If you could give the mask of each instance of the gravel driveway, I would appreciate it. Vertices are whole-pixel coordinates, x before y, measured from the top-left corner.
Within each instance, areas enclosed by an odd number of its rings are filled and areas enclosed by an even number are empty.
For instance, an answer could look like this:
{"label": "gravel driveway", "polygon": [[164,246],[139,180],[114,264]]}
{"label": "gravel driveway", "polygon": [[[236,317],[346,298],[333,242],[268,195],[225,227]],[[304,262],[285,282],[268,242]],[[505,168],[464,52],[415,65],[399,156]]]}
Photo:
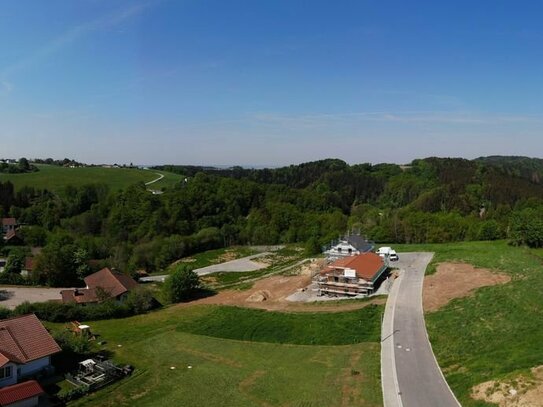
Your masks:
{"label": "gravel driveway", "polygon": [[24,302],[28,301],[32,303],[37,302],[42,302],[52,300],[60,300],[61,298],[60,292],[62,288],[47,288],[0,286],[0,307],[5,307],[11,309]]}

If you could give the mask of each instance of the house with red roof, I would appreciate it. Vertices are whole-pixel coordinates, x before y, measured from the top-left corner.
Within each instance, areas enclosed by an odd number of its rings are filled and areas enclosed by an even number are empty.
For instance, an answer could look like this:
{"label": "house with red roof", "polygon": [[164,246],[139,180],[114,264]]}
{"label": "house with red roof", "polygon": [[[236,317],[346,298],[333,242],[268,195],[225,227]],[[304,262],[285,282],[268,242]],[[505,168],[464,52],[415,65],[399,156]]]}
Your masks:
{"label": "house with red roof", "polygon": [[39,397],[45,394],[45,392],[37,381],[33,380],[30,380],[0,389],[0,407],[33,407],[39,405]]}
{"label": "house with red roof", "polygon": [[2,232],[5,236],[8,232],[12,231],[16,231],[15,230],[17,227],[17,223],[16,218],[3,218],[1,220]]}
{"label": "house with red roof", "polygon": [[40,373],[46,373],[52,371],[51,360],[51,356],[62,350],[39,320],[33,313],[28,315],[11,318],[0,321],[0,388],[12,385],[26,378],[31,377]]}
{"label": "house with red roof", "polygon": [[122,302],[131,290],[137,287],[138,283],[129,276],[119,272],[110,270],[109,268],[105,268],[84,278],[86,288],[65,290],[61,290],[62,301],[65,303],[74,303],[85,304],[98,303],[110,298]]}
{"label": "house with red roof", "polygon": [[386,274],[387,267],[380,256],[372,252],[368,252],[354,256],[344,257],[331,263],[316,276],[315,280],[318,285],[319,295],[341,296],[345,297],[362,296],[366,296],[372,294],[377,288],[378,284]]}

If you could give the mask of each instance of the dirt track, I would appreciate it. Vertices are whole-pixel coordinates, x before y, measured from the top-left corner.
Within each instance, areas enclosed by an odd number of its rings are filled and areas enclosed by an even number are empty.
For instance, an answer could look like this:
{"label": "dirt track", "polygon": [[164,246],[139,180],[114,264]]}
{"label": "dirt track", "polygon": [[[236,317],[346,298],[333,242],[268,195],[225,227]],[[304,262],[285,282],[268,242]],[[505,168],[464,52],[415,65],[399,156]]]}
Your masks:
{"label": "dirt track", "polygon": [[291,312],[335,312],[353,310],[365,307],[370,304],[384,304],[387,299],[379,298],[365,302],[355,302],[343,303],[340,301],[330,301],[315,303],[299,303],[287,301],[286,298],[297,290],[306,287],[310,282],[310,276],[274,276],[262,279],[256,282],[252,288],[248,290],[228,290],[220,291],[217,295],[205,298],[182,305],[183,306],[201,304],[206,304],[229,305],[269,310]]}
{"label": "dirt track", "polygon": [[463,263],[440,263],[435,274],[425,277],[423,295],[423,306],[425,311],[434,311],[445,305],[453,299],[469,296],[475,290],[481,287],[507,283],[511,280],[510,276],[502,273],[494,272],[488,269],[476,268],[469,264]]}

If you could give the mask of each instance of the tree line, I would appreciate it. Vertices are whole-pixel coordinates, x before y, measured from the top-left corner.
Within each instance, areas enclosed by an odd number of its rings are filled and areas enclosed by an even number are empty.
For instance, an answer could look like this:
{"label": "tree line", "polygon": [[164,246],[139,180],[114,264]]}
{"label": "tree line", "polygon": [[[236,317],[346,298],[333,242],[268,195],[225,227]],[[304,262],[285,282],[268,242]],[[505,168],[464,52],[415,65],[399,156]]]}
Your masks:
{"label": "tree line", "polygon": [[[28,245],[45,247],[35,261],[34,282],[52,285],[74,285],[96,268],[108,266],[132,273],[142,270],[149,272],[162,270],[179,258],[202,251],[237,244],[268,244],[306,242],[313,250],[353,228],[378,242],[412,243],[502,239],[507,237],[514,244],[543,246],[543,186],[539,183],[541,170],[529,160],[521,161],[505,157],[502,162],[495,158],[490,161],[443,158],[430,158],[413,161],[409,166],[360,164],[350,165],[340,160],[331,159],[274,169],[246,169],[239,167],[216,169],[208,167],[166,166],[159,168],[184,174],[188,179],[158,195],[151,194],[143,184],[136,184],[120,191],[113,191],[104,185],[67,186],[56,193],[32,188],[15,189],[10,182],[0,183],[0,208],[2,215],[16,217],[22,225],[21,233]],[[514,169],[510,168],[508,162],[514,162]]]}

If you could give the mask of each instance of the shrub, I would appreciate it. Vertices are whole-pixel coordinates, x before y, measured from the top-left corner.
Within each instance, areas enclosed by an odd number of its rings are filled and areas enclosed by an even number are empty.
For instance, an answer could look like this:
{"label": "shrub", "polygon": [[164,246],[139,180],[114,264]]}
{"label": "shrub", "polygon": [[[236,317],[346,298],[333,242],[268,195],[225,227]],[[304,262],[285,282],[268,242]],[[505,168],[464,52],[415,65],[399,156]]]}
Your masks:
{"label": "shrub", "polygon": [[172,303],[187,301],[195,297],[201,288],[199,277],[188,265],[180,265],[167,277],[163,285],[164,295],[166,299]]}

